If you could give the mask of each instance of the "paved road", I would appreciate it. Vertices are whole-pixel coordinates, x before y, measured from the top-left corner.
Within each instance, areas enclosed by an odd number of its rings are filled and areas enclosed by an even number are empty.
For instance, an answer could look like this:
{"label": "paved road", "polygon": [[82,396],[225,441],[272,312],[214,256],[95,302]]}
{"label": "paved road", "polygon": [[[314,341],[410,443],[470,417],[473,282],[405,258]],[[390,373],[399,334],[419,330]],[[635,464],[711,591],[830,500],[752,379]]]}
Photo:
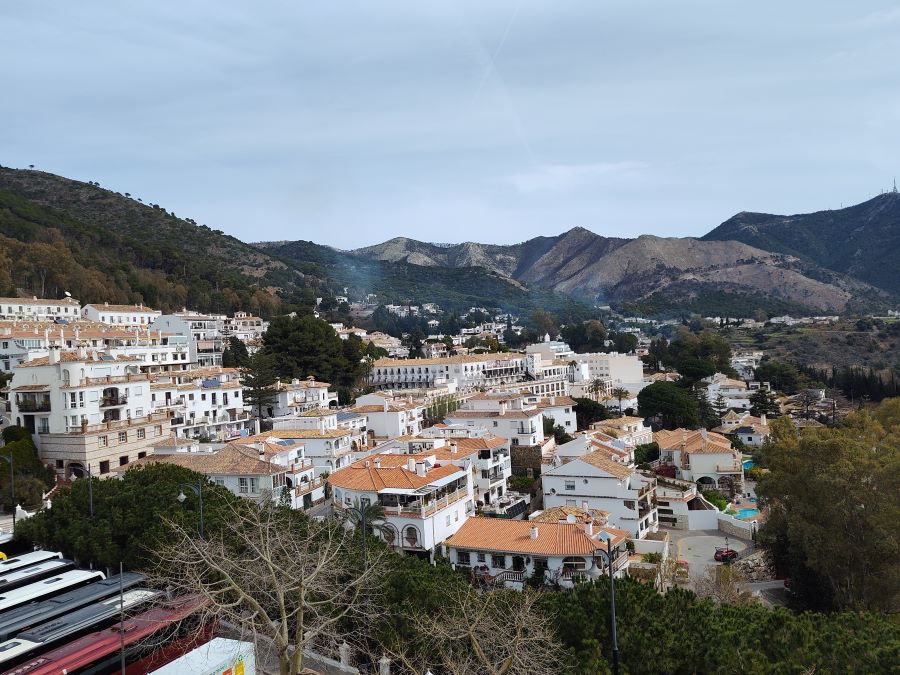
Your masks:
{"label": "paved road", "polygon": [[785,589],[783,580],[775,580],[771,581],[742,583],[742,588],[758,595],[763,603],[770,606],[776,605],[783,606],[787,605],[789,600],[787,588]]}
{"label": "paved road", "polygon": [[689,562],[689,573],[692,580],[703,576],[709,567],[720,565],[714,559],[715,549],[727,546],[742,555],[751,550],[753,542],[728,535],[716,530],[690,531],[666,529],[677,551],[677,558]]}

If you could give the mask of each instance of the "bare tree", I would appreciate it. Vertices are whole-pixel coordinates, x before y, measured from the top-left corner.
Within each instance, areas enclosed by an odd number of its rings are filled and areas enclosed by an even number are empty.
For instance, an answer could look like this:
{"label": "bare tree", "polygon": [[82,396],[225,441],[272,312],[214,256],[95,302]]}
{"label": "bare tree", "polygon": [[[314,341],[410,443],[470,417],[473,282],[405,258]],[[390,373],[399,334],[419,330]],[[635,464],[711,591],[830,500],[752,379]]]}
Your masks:
{"label": "bare tree", "polygon": [[315,645],[332,647],[340,641],[339,628],[343,621],[364,614],[373,586],[382,568],[383,553],[370,553],[368,566],[364,571],[350,548],[355,545],[351,534],[335,523],[318,523],[288,509],[266,502],[258,507],[251,504],[235,506],[216,534],[208,539],[202,539],[191,529],[170,522],[172,534],[169,544],[160,553],[155,576],[178,594],[198,594],[210,602],[200,620],[235,627],[243,633],[268,642],[278,659],[280,675],[297,675],[303,671],[304,650]]}
{"label": "bare tree", "polygon": [[521,592],[503,589],[480,593],[467,585],[450,591],[440,611],[434,614],[420,614],[413,617],[415,637],[401,645],[381,645],[387,655],[392,658],[407,672],[419,674],[428,670],[450,675],[531,675],[562,672],[564,650],[554,630],[553,617],[539,605],[543,592],[526,589]]}
{"label": "bare tree", "polygon": [[711,598],[718,604],[737,604],[750,603],[755,601],[752,593],[742,590],[741,586],[745,581],[745,577],[734,565],[722,564],[708,568],[705,574],[695,582],[695,591],[699,597]]}

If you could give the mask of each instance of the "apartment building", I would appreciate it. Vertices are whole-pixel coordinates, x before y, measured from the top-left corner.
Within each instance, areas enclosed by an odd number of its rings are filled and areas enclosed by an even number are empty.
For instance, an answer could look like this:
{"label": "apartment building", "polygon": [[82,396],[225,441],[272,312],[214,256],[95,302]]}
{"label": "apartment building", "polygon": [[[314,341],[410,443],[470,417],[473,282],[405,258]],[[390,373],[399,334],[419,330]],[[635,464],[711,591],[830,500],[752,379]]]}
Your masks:
{"label": "apartment building", "polygon": [[353,458],[352,454],[359,449],[351,444],[352,432],[346,429],[338,428],[336,414],[298,416],[275,421],[282,424],[270,431],[264,432],[244,440],[244,442],[252,442],[260,440],[278,439],[303,444],[305,449],[305,456],[312,461],[317,475],[333,472],[350,464]]}
{"label": "apartment building", "polygon": [[123,305],[106,303],[101,304],[87,304],[82,309],[82,317],[88,320],[116,326],[137,327],[148,327],[162,314],[159,310],[155,310],[142,304],[132,305]]}
{"label": "apartment building", "polygon": [[526,397],[513,393],[481,393],[472,396],[455,411],[447,414],[446,419],[447,424],[471,427],[483,427],[489,432],[509,439],[512,446],[533,446],[542,445],[544,441],[543,426],[543,413],[536,405],[528,403]]}
{"label": "apartment building", "polygon": [[591,424],[590,428],[608,434],[632,446],[642,445],[653,442],[652,428],[644,425],[644,418],[633,416],[623,416],[617,418],[602,420]]}
{"label": "apartment building", "polygon": [[752,416],[749,412],[743,411],[738,413],[730,409],[721,419],[722,424],[711,431],[725,435],[730,435],[740,440],[743,444],[755,447],[761,447],[771,434],[771,428],[767,421],[767,417],[764,413],[758,417]]}
{"label": "apartment building", "polygon": [[158,316],[151,325],[151,329],[161,331],[165,333],[182,335],[189,338],[191,346],[190,360],[203,367],[222,366],[222,353],[224,349],[226,338],[224,332],[226,315],[208,315],[184,309],[180,312]]}
{"label": "apartment building", "polygon": [[381,535],[394,550],[430,557],[443,541],[457,532],[475,510],[474,493],[469,471],[450,463],[441,463],[432,455],[423,454],[414,456],[380,453],[363,458],[328,476],[328,482],[332,488],[333,506],[338,513],[348,508],[358,508],[377,503],[384,507],[385,521],[381,529]]}
{"label": "apartment building", "polygon": [[358,397],[355,406],[351,409],[355,413],[366,416],[367,421],[366,426],[376,439],[391,438],[399,436],[414,436],[419,434],[422,429],[424,411],[422,405],[412,400],[382,392],[377,392]]}
{"label": "apartment building", "polygon": [[654,496],[656,481],[652,478],[641,475],[632,467],[614,460],[604,450],[598,450],[545,470],[541,476],[545,508],[563,506],[608,511],[610,523],[629,532],[633,538],[639,539],[658,529],[658,519]]}
{"label": "apartment building", "polygon": [[526,355],[514,353],[487,353],[431,359],[379,359],[373,366],[371,381],[374,386],[384,389],[401,389],[431,387],[453,381],[461,393],[481,388],[492,388],[519,381],[535,376],[540,357],[536,355]]}
{"label": "apartment building", "polygon": [[278,381],[275,385],[276,397],[265,416],[274,417],[282,417],[319,408],[329,408],[338,406],[337,393],[329,391],[331,384],[317,381],[311,376],[304,380],[292,379],[289,383]]}
{"label": "apartment building", "polygon": [[32,433],[41,457],[64,475],[85,470],[89,463],[97,474],[107,474],[112,466],[125,465],[147,451],[151,442],[169,433],[167,415],[152,414],[149,376],[140,372],[139,362],[131,357],[116,357],[82,347],[64,351],[52,344],[46,357],[36,358],[16,366],[10,386],[10,418],[13,424],[22,426]]}
{"label": "apartment building", "polygon": [[81,317],[81,306],[79,301],[69,297],[58,299],[41,299],[33,296],[32,298],[0,298],[0,319],[15,320],[53,321],[57,320],[72,321]]}
{"label": "apartment building", "polygon": [[258,429],[258,421],[254,419],[243,401],[243,390],[237,369],[216,367],[156,374],[151,385],[151,404],[154,411],[167,411],[170,415],[171,430],[179,437],[224,441],[255,434]]}

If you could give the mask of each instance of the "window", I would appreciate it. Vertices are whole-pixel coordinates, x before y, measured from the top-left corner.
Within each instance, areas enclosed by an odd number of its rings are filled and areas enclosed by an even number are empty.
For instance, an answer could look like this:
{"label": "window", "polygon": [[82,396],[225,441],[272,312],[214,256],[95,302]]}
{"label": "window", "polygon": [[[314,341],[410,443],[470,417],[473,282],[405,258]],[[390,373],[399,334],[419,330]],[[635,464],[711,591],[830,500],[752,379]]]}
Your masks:
{"label": "window", "polygon": [[119,466],[124,466],[128,464],[129,462],[129,457],[130,456],[126,455],[124,456],[120,456],[119,459]]}
{"label": "window", "polygon": [[462,565],[466,565],[466,566],[470,565],[471,558],[470,556],[470,552],[466,551],[457,551],[457,564]]}
{"label": "window", "polygon": [[575,507],[577,506],[576,501],[577,500],[571,499],[567,499],[566,502],[566,506],[569,507]]}
{"label": "window", "polygon": [[147,456],[147,453],[144,451],[140,451],[142,452],[138,452],[138,459],[141,459]]}
{"label": "window", "polygon": [[248,479],[244,477],[239,477],[239,493],[243,494],[247,494],[249,490],[249,483]]}
{"label": "window", "polygon": [[57,469],[61,469],[64,468],[64,464],[63,460],[56,460],[56,467]]}
{"label": "window", "polygon": [[491,555],[491,566],[495,568],[501,569],[505,569],[506,564],[506,560],[504,555]]}
{"label": "window", "polygon": [[254,477],[249,478],[250,486],[250,490],[251,494],[255,494],[259,492],[258,483],[258,478]]}
{"label": "window", "polygon": [[122,431],[118,433],[118,442],[121,443],[126,443],[128,439],[127,436],[127,431]]}
{"label": "window", "polygon": [[225,484],[225,478],[223,477],[214,477],[214,483],[219,486],[224,486]]}
{"label": "window", "polygon": [[450,526],[451,522],[451,515],[448,513],[446,516],[446,526]]}
{"label": "window", "polygon": [[109,461],[101,461],[99,464],[99,470],[100,474],[105,474],[109,473],[110,468],[109,465]]}
{"label": "window", "polygon": [[486,560],[486,555],[483,553],[478,553],[477,555],[477,559],[479,563],[484,563]]}
{"label": "window", "polygon": [[565,490],[572,491],[574,491],[576,487],[576,481],[573,479],[566,479],[565,482]]}
{"label": "window", "polygon": [[162,427],[161,425],[157,425],[155,428],[155,435],[159,436],[162,435]]}
{"label": "window", "polygon": [[146,435],[145,429],[142,428],[137,430],[137,440],[141,440],[145,439]]}
{"label": "window", "polygon": [[108,445],[108,436],[103,435],[105,436],[100,436],[98,439],[100,448],[101,447],[107,447]]}

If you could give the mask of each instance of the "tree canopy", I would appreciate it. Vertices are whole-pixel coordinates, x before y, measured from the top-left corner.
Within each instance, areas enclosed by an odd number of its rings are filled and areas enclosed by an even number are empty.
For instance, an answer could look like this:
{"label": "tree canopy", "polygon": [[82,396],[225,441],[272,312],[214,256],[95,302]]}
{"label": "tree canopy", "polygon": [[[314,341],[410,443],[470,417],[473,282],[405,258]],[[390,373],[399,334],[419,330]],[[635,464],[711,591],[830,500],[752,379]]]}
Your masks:
{"label": "tree canopy", "polygon": [[696,428],[700,424],[698,400],[692,396],[690,391],[672,382],[658,381],[643,388],[638,395],[639,412],[642,417],[658,417],[662,423],[664,427],[671,429],[679,427]]}

